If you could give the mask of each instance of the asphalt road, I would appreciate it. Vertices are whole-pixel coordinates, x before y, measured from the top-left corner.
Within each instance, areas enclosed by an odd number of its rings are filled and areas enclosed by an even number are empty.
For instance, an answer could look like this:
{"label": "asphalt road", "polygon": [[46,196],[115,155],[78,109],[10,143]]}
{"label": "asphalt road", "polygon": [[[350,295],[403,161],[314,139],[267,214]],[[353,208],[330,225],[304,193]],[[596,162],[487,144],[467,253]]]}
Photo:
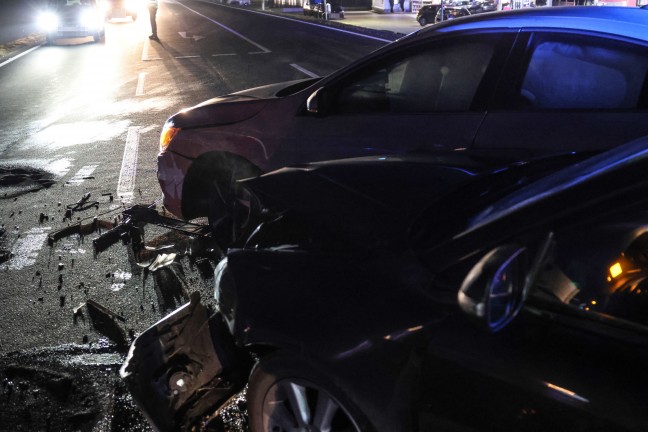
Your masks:
{"label": "asphalt road", "polygon": [[[136,23],[129,20],[108,23],[105,43],[94,44],[91,39],[61,40],[52,45],[38,47],[0,67],[0,286],[2,294],[0,320],[0,430],[147,430],[146,424],[134,407],[116,373],[134,336],[183,303],[192,291],[199,291],[207,301],[212,295],[212,271],[219,254],[219,246],[151,223],[140,232],[145,248],[135,249],[133,238],[97,248],[92,241],[121,221],[123,209],[154,204],[161,198],[154,170],[160,129],[169,115],[211,97],[249,87],[328,73],[386,43],[379,40],[250,11],[189,0],[162,3],[158,18],[160,42],[150,41],[146,12]],[[161,255],[164,263],[157,271],[149,266]]]}

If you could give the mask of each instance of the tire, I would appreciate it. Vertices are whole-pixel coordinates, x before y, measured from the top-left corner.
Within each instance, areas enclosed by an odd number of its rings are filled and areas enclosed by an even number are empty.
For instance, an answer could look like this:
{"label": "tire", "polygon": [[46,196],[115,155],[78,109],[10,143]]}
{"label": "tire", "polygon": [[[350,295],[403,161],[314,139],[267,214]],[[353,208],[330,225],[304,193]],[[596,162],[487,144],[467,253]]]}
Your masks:
{"label": "tire", "polygon": [[419,24],[422,26],[424,26],[428,24],[428,23],[427,19],[423,16],[419,19]]}
{"label": "tire", "polygon": [[101,43],[105,41],[105,35],[102,33],[96,33],[93,35],[93,39],[95,43]]}
{"label": "tire", "polygon": [[285,432],[289,431],[302,432],[312,431],[357,432],[369,430],[367,424],[357,410],[330,381],[310,368],[305,367],[302,363],[282,354],[274,354],[261,359],[254,368],[249,380],[247,396],[250,432]]}
{"label": "tire", "polygon": [[131,18],[132,22],[135,22],[137,20],[138,14],[136,13],[132,15],[131,14]]}
{"label": "tire", "polygon": [[221,155],[211,159],[211,168],[218,166],[223,168],[212,172],[212,177],[208,184],[208,208],[207,217],[216,237],[226,244],[232,244],[241,238],[250,228],[254,228],[254,217],[256,209],[255,202],[243,186],[238,184],[237,180],[258,176],[262,173],[258,168],[241,157]]}

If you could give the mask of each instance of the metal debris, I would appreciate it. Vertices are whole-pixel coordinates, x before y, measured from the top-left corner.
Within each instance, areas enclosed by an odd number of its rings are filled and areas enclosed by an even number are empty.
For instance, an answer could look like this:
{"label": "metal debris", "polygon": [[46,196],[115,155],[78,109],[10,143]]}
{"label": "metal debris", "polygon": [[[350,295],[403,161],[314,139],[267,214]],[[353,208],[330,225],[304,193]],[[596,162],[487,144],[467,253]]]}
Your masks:
{"label": "metal debris", "polygon": [[143,249],[142,237],[143,227],[147,224],[151,224],[183,233],[189,236],[207,236],[210,231],[209,227],[205,225],[196,224],[163,216],[158,213],[154,204],[149,206],[137,205],[128,208],[123,211],[123,216],[121,222],[112,229],[92,241],[96,255],[121,240],[124,243],[132,242],[133,249],[136,253]]}
{"label": "metal debris", "polygon": [[153,272],[163,267],[171,265],[174,261],[177,255],[176,253],[164,254],[164,253],[158,255],[154,261],[147,267],[149,271]]}
{"label": "metal debris", "polygon": [[125,350],[128,346],[128,342],[126,332],[118,322],[126,322],[125,318],[111,311],[93,300],[87,300],[85,304],[91,321],[94,328],[114,342],[118,347]]}

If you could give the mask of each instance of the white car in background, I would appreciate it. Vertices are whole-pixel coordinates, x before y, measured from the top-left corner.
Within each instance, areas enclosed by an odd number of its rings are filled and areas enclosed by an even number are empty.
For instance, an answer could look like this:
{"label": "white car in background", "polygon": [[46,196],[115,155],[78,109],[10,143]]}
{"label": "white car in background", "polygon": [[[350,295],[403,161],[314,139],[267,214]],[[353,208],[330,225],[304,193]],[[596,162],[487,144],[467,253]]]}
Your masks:
{"label": "white car in background", "polygon": [[93,37],[94,42],[101,42],[105,39],[104,14],[97,0],[49,0],[47,8],[41,15],[39,20],[41,29],[46,33],[46,38],[48,45],[58,39]]}

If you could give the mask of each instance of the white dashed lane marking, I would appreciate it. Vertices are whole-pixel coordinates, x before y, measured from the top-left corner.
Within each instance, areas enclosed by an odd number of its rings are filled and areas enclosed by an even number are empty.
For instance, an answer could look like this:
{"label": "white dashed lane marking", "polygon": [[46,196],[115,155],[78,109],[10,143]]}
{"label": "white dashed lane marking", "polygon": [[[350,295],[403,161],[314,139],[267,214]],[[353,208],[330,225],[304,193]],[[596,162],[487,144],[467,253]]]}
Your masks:
{"label": "white dashed lane marking", "polygon": [[119,178],[117,189],[117,195],[121,198],[123,203],[131,203],[133,200],[133,193],[135,185],[135,181],[137,165],[138,152],[140,128],[139,126],[130,126],[128,130]]}
{"label": "white dashed lane marking", "polygon": [[69,180],[65,183],[72,185],[78,185],[82,183],[89,178],[93,178],[92,175],[98,166],[97,163],[93,165],[88,165],[84,166]]}
{"label": "white dashed lane marking", "polygon": [[0,270],[20,270],[31,265],[35,264],[39,253],[45,244],[51,227],[34,227],[22,234],[16,241],[11,249],[11,257],[7,262],[0,266]]}

